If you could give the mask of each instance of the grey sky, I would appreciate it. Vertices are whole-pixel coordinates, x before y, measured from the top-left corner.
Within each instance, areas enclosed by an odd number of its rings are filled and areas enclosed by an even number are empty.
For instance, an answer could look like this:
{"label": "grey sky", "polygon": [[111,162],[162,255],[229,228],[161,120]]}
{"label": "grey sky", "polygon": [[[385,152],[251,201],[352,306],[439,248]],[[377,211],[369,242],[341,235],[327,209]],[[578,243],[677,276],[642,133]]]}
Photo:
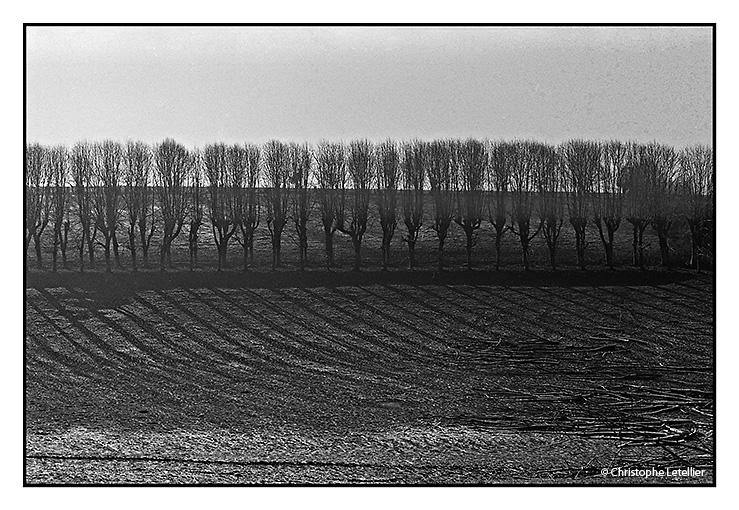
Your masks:
{"label": "grey sky", "polygon": [[573,137],[655,140],[679,146],[695,143],[712,143],[712,37],[710,28],[572,28],[282,27],[28,27],[27,32],[27,140],[69,144],[82,139],[141,139],[152,143],[169,136],[191,146],[216,141],[261,143],[271,138],[299,141],[367,137],[374,140],[447,137],[528,138],[557,142]]}

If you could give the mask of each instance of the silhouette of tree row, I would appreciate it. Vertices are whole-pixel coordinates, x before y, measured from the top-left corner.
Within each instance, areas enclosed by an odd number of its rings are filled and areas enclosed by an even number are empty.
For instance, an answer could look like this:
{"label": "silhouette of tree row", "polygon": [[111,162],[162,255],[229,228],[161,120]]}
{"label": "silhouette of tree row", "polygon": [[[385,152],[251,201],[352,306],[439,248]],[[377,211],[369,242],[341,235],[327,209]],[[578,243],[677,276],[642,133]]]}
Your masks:
{"label": "silhouette of tree row", "polygon": [[[209,222],[218,255],[218,271],[226,267],[229,242],[234,238],[243,249],[243,269],[254,264],[254,239],[263,217],[272,246],[272,269],[280,267],[283,231],[292,222],[302,270],[308,259],[309,220],[317,208],[324,234],[326,266],[334,267],[334,236],[337,231],[352,240],[355,270],[362,269],[361,246],[368,227],[373,197],[382,234],[382,268],[387,269],[398,221],[403,220],[410,268],[416,267],[415,248],[426,221],[438,240],[438,269],[443,271],[445,244],[453,223],[464,232],[467,268],[473,268],[472,253],[486,216],[493,231],[496,270],[500,265],[502,239],[509,231],[520,244],[523,267],[529,269],[529,245],[541,233],[545,239],[551,267],[556,270],[558,241],[566,223],[572,227],[578,266],[586,269],[587,226],[594,225],[603,246],[607,267],[614,268],[614,237],[624,219],[632,226],[634,266],[645,267],[644,232],[651,225],[658,238],[662,265],[672,267],[671,230],[678,216],[685,220],[691,233],[691,266],[700,270],[702,259],[711,258],[714,242],[714,165],[712,148],[698,145],[679,150],[655,143],[571,140],[558,146],[526,140],[488,142],[474,139],[372,143],[363,139],[348,143],[322,142],[315,147],[272,140],[263,145],[214,143],[192,151],[170,138],[152,146],[141,142],[80,142],[71,147],[27,144],[25,167],[25,252],[33,241],[38,269],[42,268],[42,235],[51,232],[52,270],[57,271],[59,254],[64,268],[68,268],[68,243],[77,248],[79,271],[95,267],[97,249],[103,250],[106,271],[121,267],[119,235],[126,235],[133,270],[150,267],[150,245],[158,232],[160,270],[171,266],[171,246],[186,225],[191,271],[197,265],[201,228]],[[424,202],[430,196],[431,208]]]}

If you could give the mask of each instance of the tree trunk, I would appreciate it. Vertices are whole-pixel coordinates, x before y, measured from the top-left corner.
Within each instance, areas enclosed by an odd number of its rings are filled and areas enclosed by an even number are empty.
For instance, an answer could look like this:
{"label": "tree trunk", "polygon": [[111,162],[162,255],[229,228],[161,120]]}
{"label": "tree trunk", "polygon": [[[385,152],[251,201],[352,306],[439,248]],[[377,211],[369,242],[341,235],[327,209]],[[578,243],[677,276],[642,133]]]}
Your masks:
{"label": "tree trunk", "polygon": [[[618,226],[609,220],[602,221],[600,218],[596,218],[594,222],[596,224],[606,257],[606,264],[610,269],[614,269],[614,245],[613,241],[615,232]],[[606,232],[604,234],[604,223]]]}
{"label": "tree trunk", "polygon": [[83,239],[80,240],[80,243],[78,247],[79,259],[79,269],[81,273],[84,272],[84,255],[85,245],[84,232],[83,234]]}
{"label": "tree trunk", "polygon": [[36,232],[33,236],[34,238],[35,250],[37,261],[37,269],[42,269],[42,261],[41,238],[41,232]]}
{"label": "tree trunk", "polygon": [[112,234],[112,242],[113,250],[116,266],[119,270],[122,266],[121,265],[119,250],[119,244],[117,238],[117,236],[115,230],[114,230]]}
{"label": "tree trunk", "polygon": [[578,263],[582,271],[586,269],[585,252],[585,243],[584,234],[579,234],[581,235],[577,235],[576,243],[576,247]]}
{"label": "tree trunk", "polygon": [[658,234],[662,266],[671,269],[670,249],[668,241],[668,228],[660,227],[658,230]]}
{"label": "tree trunk", "polygon": [[171,242],[166,235],[162,238],[162,243],[160,251],[160,272],[165,272],[165,264],[167,257],[167,253]]}
{"label": "tree trunk", "polygon": [[218,253],[219,257],[218,270],[220,271],[226,268],[227,256],[227,241],[224,239],[222,239],[218,247]]}
{"label": "tree trunk", "polygon": [[33,232],[29,230],[29,232],[25,237],[25,251],[26,257],[29,247],[30,247],[30,243],[33,238]]}
{"label": "tree trunk", "polygon": [[524,267],[525,271],[529,270],[528,247],[529,242],[528,241],[526,237],[522,237],[521,241],[522,249],[522,260]]}
{"label": "tree trunk", "polygon": [[69,233],[71,226],[70,222],[68,220],[64,222],[64,226],[63,235],[61,241],[61,251],[63,266],[64,270],[68,268],[67,261],[67,252],[69,236]]}
{"label": "tree trunk", "polygon": [[112,271],[111,260],[111,244],[112,238],[106,236],[105,241],[104,247],[104,251],[106,266],[106,272],[110,273]]}
{"label": "tree trunk", "polygon": [[444,251],[445,239],[441,237],[439,238],[438,251],[438,268],[439,272],[443,271],[444,269]]}
{"label": "tree trunk", "polygon": [[553,242],[548,241],[547,243],[549,251],[550,259],[550,264],[552,268],[552,270],[556,270],[556,242],[557,241]]}
{"label": "tree trunk", "polygon": [[640,247],[639,238],[639,230],[638,226],[635,222],[633,225],[633,264],[635,267],[639,267],[643,268],[643,265],[640,260],[639,253],[639,245]]}
{"label": "tree trunk", "polygon": [[692,220],[688,220],[688,222],[691,234],[691,259],[689,264],[691,268],[695,269],[699,272],[701,271],[700,262],[700,251],[703,246],[703,240],[701,224],[703,222]]}
{"label": "tree trunk", "polygon": [[128,232],[129,242],[129,247],[131,255],[132,267],[133,271],[136,272],[138,271],[137,260],[136,246],[135,242],[136,238],[135,228],[131,227]]}
{"label": "tree trunk", "polygon": [[524,266],[525,271],[529,271],[529,266],[528,251],[530,239],[529,237],[530,227],[529,223],[525,222],[519,222],[519,232],[520,242],[522,250],[522,262]]}
{"label": "tree trunk", "polygon": [[143,266],[148,269],[149,267],[148,255],[152,234],[153,236],[153,223],[152,225],[152,229],[147,235],[147,226],[145,220],[140,220],[138,224],[139,232],[139,236],[141,241],[142,249]]}
{"label": "tree trunk", "polygon": [[272,269],[275,270],[279,267],[280,263],[281,247],[281,236],[276,235],[273,241],[273,256]]}
{"label": "tree trunk", "polygon": [[352,239],[355,255],[354,267],[354,271],[360,271],[361,267],[361,242],[362,242],[361,238],[356,238],[356,237]]}
{"label": "tree trunk", "polygon": [[561,221],[557,221],[556,219],[547,219],[543,225],[543,230],[549,253],[550,265],[553,271],[556,271],[556,251],[557,241],[561,228]]}
{"label": "tree trunk", "polygon": [[415,249],[416,241],[414,240],[408,240],[409,254],[409,259],[410,269],[413,270],[415,269]]}
{"label": "tree trunk", "polygon": [[334,258],[333,235],[334,233],[330,226],[327,227],[324,223],[325,241],[325,248],[327,259],[327,268],[329,269],[334,266]]}
{"label": "tree trunk", "polygon": [[57,272],[57,262],[58,254],[59,238],[61,237],[61,233],[55,226],[54,233],[54,237],[52,255],[52,272]]}
{"label": "tree trunk", "polygon": [[468,270],[472,270],[472,249],[474,244],[473,239],[474,230],[470,228],[465,228],[466,238],[466,242],[467,264]]}
{"label": "tree trunk", "polygon": [[200,223],[194,221],[190,223],[190,228],[188,234],[189,260],[189,269],[192,273],[197,262],[198,238],[198,231]]}
{"label": "tree trunk", "polygon": [[608,229],[608,241],[605,246],[606,258],[606,262],[610,269],[615,269],[614,264],[614,236],[615,232],[610,226]]}
{"label": "tree trunk", "polygon": [[89,262],[90,268],[94,270],[95,268],[95,252],[94,239],[92,235],[91,235],[88,230],[87,239],[88,250]]}
{"label": "tree trunk", "polygon": [[585,239],[586,232],[587,218],[574,217],[576,218],[570,218],[570,222],[575,230],[576,240],[576,251],[578,263],[582,271],[586,269],[585,253],[586,245],[586,237]]}
{"label": "tree trunk", "polygon": [[307,249],[308,245],[307,234],[307,228],[304,224],[302,227],[298,229],[299,247],[299,260],[300,270],[303,271],[307,260]]}
{"label": "tree trunk", "polygon": [[389,236],[390,234],[387,227],[383,225],[383,236],[381,249],[382,255],[382,270],[387,272],[388,265],[389,253],[388,255],[389,249]]}
{"label": "tree trunk", "polygon": [[383,271],[387,270],[390,260],[390,247],[394,233],[395,227],[395,222],[387,222],[382,225],[383,234],[382,245],[382,257]]}

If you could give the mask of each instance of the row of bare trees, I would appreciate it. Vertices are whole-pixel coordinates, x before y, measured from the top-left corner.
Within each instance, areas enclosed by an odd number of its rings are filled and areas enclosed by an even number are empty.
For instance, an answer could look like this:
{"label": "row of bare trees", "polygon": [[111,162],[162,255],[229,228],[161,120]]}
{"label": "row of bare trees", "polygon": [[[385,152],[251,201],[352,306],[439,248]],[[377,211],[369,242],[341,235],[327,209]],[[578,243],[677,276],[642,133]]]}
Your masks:
{"label": "row of bare trees", "polygon": [[[355,252],[354,269],[360,270],[362,242],[368,227],[373,196],[382,234],[382,266],[386,270],[397,225],[403,223],[411,269],[416,266],[415,248],[426,221],[438,240],[438,269],[444,269],[445,243],[453,223],[464,232],[468,268],[472,266],[472,252],[485,219],[493,229],[496,264],[499,268],[502,239],[509,231],[520,243],[523,267],[529,269],[529,244],[541,233],[546,241],[551,266],[555,269],[558,243],[565,222],[573,228],[578,265],[586,268],[587,225],[596,226],[608,266],[614,268],[614,237],[624,218],[633,228],[633,265],[645,267],[644,232],[651,224],[658,238],[662,264],[671,267],[670,231],[676,218],[682,214],[690,229],[693,267],[700,268],[700,260],[711,248],[714,170],[712,148],[697,145],[680,151],[666,145],[572,140],[557,146],[526,140],[488,142],[474,139],[372,143],[363,139],[348,143],[322,142],[315,147],[272,140],[264,145],[215,143],[192,151],[169,138],[153,147],[141,142],[79,142],[70,149],[33,144],[26,146],[25,250],[34,242],[38,268],[42,267],[41,235],[52,225],[52,270],[57,270],[59,254],[66,268],[69,242],[77,246],[80,271],[95,267],[96,248],[103,249],[106,270],[121,266],[119,236],[125,231],[133,268],[148,267],[152,240],[158,231],[160,268],[171,265],[171,247],[186,225],[191,269],[197,265],[200,231],[209,223],[218,253],[218,270],[226,265],[229,244],[233,238],[242,246],[244,269],[253,264],[255,232],[263,219],[271,238],[273,269],[280,265],[284,228],[293,223],[301,268],[306,267],[310,219],[317,208],[323,228],[327,267],[334,266],[334,235],[337,231],[349,237]],[[434,205],[427,210],[424,202],[429,197]]]}

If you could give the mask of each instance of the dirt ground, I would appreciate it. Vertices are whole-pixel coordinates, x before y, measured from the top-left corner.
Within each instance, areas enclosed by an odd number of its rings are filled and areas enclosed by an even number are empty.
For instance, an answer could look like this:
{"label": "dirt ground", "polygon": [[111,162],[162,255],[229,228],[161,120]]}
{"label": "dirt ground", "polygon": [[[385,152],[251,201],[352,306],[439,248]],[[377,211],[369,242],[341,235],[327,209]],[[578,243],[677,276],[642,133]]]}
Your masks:
{"label": "dirt ground", "polygon": [[416,271],[226,271],[112,273],[28,272],[26,287],[26,484],[88,483],[369,484],[713,484],[714,436],[714,310],[713,275],[684,271],[643,271],[621,268],[614,271]]}

